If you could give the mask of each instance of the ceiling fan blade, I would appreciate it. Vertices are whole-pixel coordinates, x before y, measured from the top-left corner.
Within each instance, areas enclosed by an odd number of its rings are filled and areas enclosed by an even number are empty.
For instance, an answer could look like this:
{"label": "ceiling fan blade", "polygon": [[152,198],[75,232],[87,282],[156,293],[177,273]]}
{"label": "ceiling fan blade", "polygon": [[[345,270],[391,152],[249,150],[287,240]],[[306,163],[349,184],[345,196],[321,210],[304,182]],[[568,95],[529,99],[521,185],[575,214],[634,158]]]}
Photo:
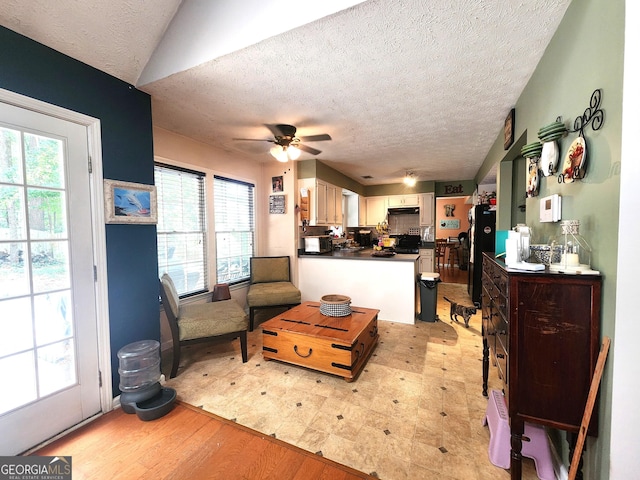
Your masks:
{"label": "ceiling fan blade", "polygon": [[276,142],[272,139],[261,139],[243,138],[232,138],[232,140],[237,141],[255,141],[270,142],[274,143]]}
{"label": "ceiling fan blade", "polygon": [[321,153],[321,151],[303,144],[297,143],[294,146],[301,150],[311,154],[313,155],[317,155]]}
{"label": "ceiling fan blade", "polygon": [[328,134],[317,134],[319,135],[304,136],[298,137],[301,141],[310,142],[321,141],[332,140],[331,136]]}

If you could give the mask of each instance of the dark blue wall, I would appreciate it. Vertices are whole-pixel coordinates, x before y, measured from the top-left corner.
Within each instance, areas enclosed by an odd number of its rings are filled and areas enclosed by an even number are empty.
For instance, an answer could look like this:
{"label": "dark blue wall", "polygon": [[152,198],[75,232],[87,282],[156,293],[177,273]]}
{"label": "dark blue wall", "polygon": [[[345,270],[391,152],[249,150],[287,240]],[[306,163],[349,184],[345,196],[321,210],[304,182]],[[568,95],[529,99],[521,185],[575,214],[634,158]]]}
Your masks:
{"label": "dark blue wall", "polygon": [[[0,26],[0,87],[36,99],[100,119],[104,178],[150,184],[154,184],[153,165],[153,144],[150,96],[122,81]],[[119,384],[117,352],[125,344],[144,339],[160,339],[158,292],[156,227],[152,225],[106,225],[106,238],[109,299],[112,380],[115,396],[119,393]]]}

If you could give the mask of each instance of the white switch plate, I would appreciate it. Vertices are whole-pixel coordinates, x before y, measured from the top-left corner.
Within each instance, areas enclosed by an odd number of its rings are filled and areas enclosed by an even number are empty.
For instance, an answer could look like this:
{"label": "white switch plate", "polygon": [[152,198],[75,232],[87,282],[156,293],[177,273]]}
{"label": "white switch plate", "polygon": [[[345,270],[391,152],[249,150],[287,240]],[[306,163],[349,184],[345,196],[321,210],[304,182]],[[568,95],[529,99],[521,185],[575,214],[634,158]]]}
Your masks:
{"label": "white switch plate", "polygon": [[556,194],[546,197],[540,199],[540,223],[549,222],[555,222],[560,221],[561,217],[561,197]]}

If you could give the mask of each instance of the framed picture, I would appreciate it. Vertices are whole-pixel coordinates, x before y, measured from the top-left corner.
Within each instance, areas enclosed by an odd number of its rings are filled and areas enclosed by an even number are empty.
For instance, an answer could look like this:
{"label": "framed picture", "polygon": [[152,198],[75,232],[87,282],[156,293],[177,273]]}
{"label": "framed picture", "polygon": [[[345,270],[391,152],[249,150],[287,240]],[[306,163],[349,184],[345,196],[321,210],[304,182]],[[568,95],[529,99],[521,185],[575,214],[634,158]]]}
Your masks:
{"label": "framed picture", "polygon": [[269,202],[269,214],[282,214],[286,213],[286,195],[270,195]]}
{"label": "framed picture", "polygon": [[457,230],[460,229],[460,220],[458,219],[441,219],[439,223],[439,227],[442,229],[453,229]]}
{"label": "framed picture", "polygon": [[504,150],[509,149],[514,142],[514,138],[515,114],[515,109],[511,109],[505,120],[504,129]]}
{"label": "framed picture", "polygon": [[107,224],[157,224],[157,208],[156,187],[152,185],[110,180],[104,180],[105,214],[105,220]]}
{"label": "framed picture", "polygon": [[274,193],[279,192],[283,192],[283,176],[275,176],[277,177],[272,177],[272,190]]}

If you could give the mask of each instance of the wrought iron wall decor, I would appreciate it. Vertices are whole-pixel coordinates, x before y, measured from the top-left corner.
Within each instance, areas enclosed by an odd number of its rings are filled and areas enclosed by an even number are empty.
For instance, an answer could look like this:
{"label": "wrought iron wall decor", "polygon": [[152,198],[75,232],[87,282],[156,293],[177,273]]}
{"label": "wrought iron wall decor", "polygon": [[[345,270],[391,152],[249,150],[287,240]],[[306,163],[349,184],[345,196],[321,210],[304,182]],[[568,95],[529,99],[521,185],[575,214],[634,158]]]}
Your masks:
{"label": "wrought iron wall decor", "polygon": [[586,108],[583,114],[575,118],[573,130],[568,130],[568,133],[578,133],[578,137],[570,146],[562,169],[558,175],[558,183],[570,183],[576,180],[580,180],[584,178],[586,174],[586,144],[585,129],[590,123],[594,132],[600,129],[604,122],[604,111],[600,108],[602,97],[602,89],[595,89],[591,96],[589,107]]}
{"label": "wrought iron wall decor", "polygon": [[574,124],[574,130],[569,130],[569,133],[581,132],[578,134],[584,138],[584,130],[590,122],[594,131],[600,130],[604,121],[604,113],[600,106],[602,95],[601,89],[596,89],[592,94],[590,101],[590,106],[586,108],[583,115],[576,117]]}

